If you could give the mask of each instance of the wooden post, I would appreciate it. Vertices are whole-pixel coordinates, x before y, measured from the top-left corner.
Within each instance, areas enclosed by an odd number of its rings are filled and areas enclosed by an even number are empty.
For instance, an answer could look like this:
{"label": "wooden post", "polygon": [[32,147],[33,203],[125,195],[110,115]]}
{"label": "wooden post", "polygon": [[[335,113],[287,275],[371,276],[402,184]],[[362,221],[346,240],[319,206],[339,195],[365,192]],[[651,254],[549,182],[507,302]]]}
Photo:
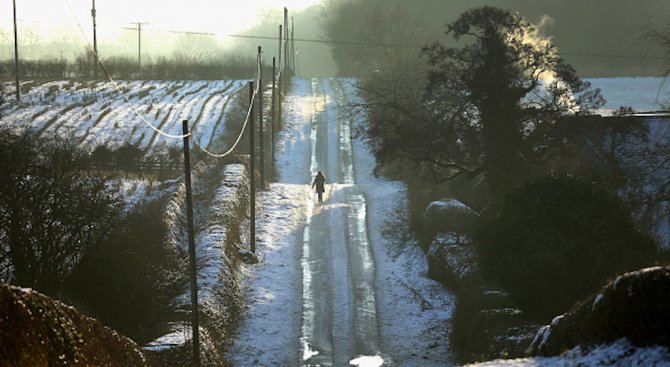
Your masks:
{"label": "wooden post", "polygon": [[277,127],[280,128],[282,122],[281,118],[282,114],[282,80],[284,77],[284,73],[282,61],[282,38],[283,34],[282,25],[279,25],[279,58],[278,62],[279,68],[279,73],[277,91],[278,91],[277,98]]}
{"label": "wooden post", "polygon": [[92,7],[91,11],[93,26],[93,38],[94,60],[94,79],[97,80],[98,78],[98,63],[99,65],[98,57],[97,38],[96,11],[95,0],[92,0]]}
{"label": "wooden post", "polygon": [[275,120],[276,88],[276,57],[273,57],[272,62],[272,90],[271,109],[270,113],[271,117],[271,153],[272,167],[275,168]]}
{"label": "wooden post", "polygon": [[143,24],[149,24],[145,22],[135,22],[131,24],[137,24],[138,38],[138,78],[140,77],[141,73],[141,29]]}
{"label": "wooden post", "polygon": [[259,83],[258,87],[259,91],[258,100],[259,129],[259,141],[260,173],[260,184],[261,190],[265,190],[265,169],[264,128],[263,115],[264,117],[263,104],[263,93],[262,70],[262,50],[261,46],[258,46],[259,79]]}
{"label": "wooden post", "polygon": [[140,77],[141,73],[141,24],[143,24],[139,22],[137,23],[138,29],[138,78]]}
{"label": "wooden post", "polygon": [[255,213],[256,196],[255,181],[255,165],[254,142],[254,83],[250,82],[249,86],[250,96],[250,110],[249,123],[250,149],[249,147],[250,157],[249,163],[250,167],[250,251],[255,254],[256,239],[255,238],[255,224],[256,220]]}
{"label": "wooden post", "polygon": [[279,39],[278,56],[278,62],[280,70],[279,73],[282,74],[282,37],[283,33],[282,29],[282,25],[279,25],[279,34],[278,41]]}
{"label": "wooden post", "polygon": [[295,63],[295,41],[294,32],[295,28],[294,21],[294,17],[291,17],[291,42],[290,40],[291,46],[291,66],[292,74],[295,75],[296,66]]}
{"label": "wooden post", "polygon": [[15,62],[15,68],[16,90],[16,99],[18,103],[20,100],[20,91],[19,70],[19,66],[18,43],[17,19],[16,14],[16,0],[13,0],[13,11],[14,33],[14,40]]}
{"label": "wooden post", "polygon": [[285,73],[288,69],[289,63],[288,65],[289,60],[288,49],[288,10],[285,6],[284,11],[284,33],[283,37],[284,43],[284,65],[283,70]]}
{"label": "wooden post", "polygon": [[184,162],[185,175],[186,197],[188,242],[190,269],[190,274],[192,313],[192,321],[193,365],[197,367],[200,365],[199,344],[199,326],[198,303],[197,274],[193,216],[192,195],[191,180],[190,151],[188,137],[188,124],[187,120],[183,120]]}

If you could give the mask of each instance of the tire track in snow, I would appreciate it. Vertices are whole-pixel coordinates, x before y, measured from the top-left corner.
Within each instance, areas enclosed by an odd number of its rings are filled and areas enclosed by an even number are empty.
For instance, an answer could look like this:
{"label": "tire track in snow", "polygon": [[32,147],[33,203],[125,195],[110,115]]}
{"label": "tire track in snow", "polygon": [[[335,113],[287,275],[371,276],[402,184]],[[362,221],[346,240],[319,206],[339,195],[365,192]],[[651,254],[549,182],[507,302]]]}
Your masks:
{"label": "tire track in snow", "polygon": [[366,200],[364,194],[356,185],[354,173],[350,126],[351,120],[342,118],[339,108],[344,102],[342,90],[333,85],[334,81],[312,79],[312,93],[314,112],[310,141],[312,145],[311,178],[321,169],[329,177],[331,189],[323,204],[314,204],[312,199],[308,200],[307,224],[303,236],[303,254],[301,264],[303,275],[303,298],[302,357],[304,366],[336,366],[348,364],[358,358],[365,358],[373,363],[381,363],[375,285],[375,267],[367,232]]}

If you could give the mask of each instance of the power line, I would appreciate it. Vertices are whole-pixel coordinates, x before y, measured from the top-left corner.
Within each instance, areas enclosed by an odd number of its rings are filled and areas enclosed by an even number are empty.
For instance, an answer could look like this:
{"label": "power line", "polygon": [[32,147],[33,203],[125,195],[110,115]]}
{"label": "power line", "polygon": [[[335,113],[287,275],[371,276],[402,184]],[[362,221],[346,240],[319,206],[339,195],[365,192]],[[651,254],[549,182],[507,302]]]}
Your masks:
{"label": "power line", "polygon": [[[381,47],[396,48],[421,49],[427,45],[390,43],[370,42],[354,41],[332,40],[309,38],[295,38],[294,40],[298,42],[337,45],[345,45],[367,47]],[[653,60],[667,60],[667,58],[662,56],[652,56],[619,54],[614,54],[579,52],[565,52],[559,51],[559,55],[566,56],[593,58],[607,58],[630,59]],[[151,29],[141,28],[145,31],[174,33],[211,36],[217,36],[217,33],[195,31],[179,30],[171,30]],[[277,36],[243,35],[245,34],[229,34],[224,36],[226,37],[265,40],[276,40]],[[23,19],[18,19],[19,22],[34,22],[39,23],[40,21],[27,20]],[[135,28],[130,28],[126,27],[122,29],[138,31],[139,25]]]}
{"label": "power line", "polygon": [[[111,82],[113,87],[116,91],[121,96],[131,109],[141,120],[144,123],[159,134],[172,139],[183,139],[185,135],[178,135],[166,133],[148,121],[143,116],[130,101],[120,88],[100,59],[97,59],[98,63],[109,81]],[[66,4],[71,15],[75,21],[82,35],[86,42],[90,51],[92,49],[92,45],[85,32],[82,26],[71,7],[69,0],[66,0]]]}
{"label": "power line", "polygon": [[[199,144],[195,138],[194,140],[195,144],[204,152],[208,155],[215,158],[222,158],[232,153],[232,152],[237,146],[241,140],[242,136],[251,117],[252,108],[259,91],[260,83],[256,83],[256,88],[254,88],[250,103],[247,111],[246,116],[237,138],[232,147],[223,153],[219,154],[211,152],[206,148]],[[258,78],[255,80],[258,81]]]}
{"label": "power line", "polygon": [[[179,135],[166,133],[146,120],[144,116],[140,113],[120,88],[100,59],[97,59],[98,63],[109,81],[111,82],[113,87],[131,109],[135,115],[139,117],[144,123],[159,134],[172,139],[182,139],[187,136],[193,135],[193,131],[187,135],[183,134]],[[251,114],[253,104],[260,90],[260,73],[261,67],[260,62],[257,62],[257,68],[256,87],[253,92],[251,99],[251,103],[241,130],[233,146],[225,152],[221,154],[212,153],[202,146],[194,139],[195,144],[207,154],[213,157],[220,158],[227,156],[237,147],[245,130]],[[65,0],[71,15],[74,19],[82,34],[90,50],[91,44],[79,21],[72,10],[69,1]],[[196,32],[172,31],[179,33],[187,33],[202,34],[204,33]],[[132,29],[140,31],[140,24],[144,24],[138,22],[138,29]]]}
{"label": "power line", "polygon": [[586,57],[599,58],[607,58],[640,59],[663,60],[667,60],[667,58],[660,56],[651,56],[635,55],[613,54],[603,54],[587,53],[583,53],[561,52],[559,50],[559,54],[566,56]]}
{"label": "power line", "polygon": [[[311,43],[338,44],[346,45],[365,46],[394,47],[392,48],[414,48],[419,49],[425,47],[423,46],[408,44],[377,43],[368,42],[348,41],[329,40],[319,39],[293,38],[296,41]],[[264,36],[247,35],[235,34],[229,34],[227,37],[256,39],[274,40],[278,39],[276,37]]]}
{"label": "power line", "polygon": [[[216,36],[216,34],[215,33],[203,32],[188,31],[174,30],[169,30],[166,32],[175,33],[188,34],[195,35],[199,35]],[[151,30],[154,31],[162,31],[160,30]]]}
{"label": "power line", "polygon": [[138,28],[124,28],[126,29],[137,30],[138,34],[138,73],[141,73],[141,37],[142,25],[145,24],[149,24],[146,22],[131,22],[131,24],[136,24]]}
{"label": "power line", "polygon": [[[386,43],[350,41],[315,39],[299,38],[295,38],[295,41],[310,43],[332,44],[339,45],[365,46],[397,48],[407,48],[420,49],[426,47],[425,45],[408,44]],[[641,59],[666,60],[667,58],[660,56],[627,55],[623,54],[584,53],[572,52],[565,52],[559,51],[558,54],[565,56],[587,57],[604,58],[618,58]],[[252,35],[230,34],[228,37],[253,39],[276,40],[276,37]]]}

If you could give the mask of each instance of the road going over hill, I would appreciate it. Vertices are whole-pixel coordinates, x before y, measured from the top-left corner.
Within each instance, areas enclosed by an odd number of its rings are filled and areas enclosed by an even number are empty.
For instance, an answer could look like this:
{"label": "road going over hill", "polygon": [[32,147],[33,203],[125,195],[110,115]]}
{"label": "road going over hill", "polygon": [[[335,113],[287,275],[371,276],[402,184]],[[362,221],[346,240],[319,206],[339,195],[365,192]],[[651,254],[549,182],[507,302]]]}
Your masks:
{"label": "road going over hill", "polygon": [[[303,278],[303,312],[301,334],[304,365],[347,365],[349,361],[362,356],[378,356],[380,351],[375,285],[375,266],[368,237],[366,215],[366,199],[364,193],[357,187],[351,141],[351,121],[342,109],[336,107],[342,105],[346,98],[340,85],[332,80],[315,80],[311,82],[314,107],[310,139],[312,149],[310,171],[313,178],[320,169],[326,176],[328,183],[323,203],[315,203],[313,197],[308,197],[307,210],[307,223],[304,231],[301,262]],[[327,98],[335,98],[337,103],[328,103]]]}
{"label": "road going over hill", "polygon": [[[234,341],[227,348],[226,358],[235,366],[408,366],[453,365],[453,359],[448,340],[454,297],[437,283],[427,278],[425,254],[415,245],[406,245],[407,223],[407,192],[404,184],[372,176],[375,160],[364,142],[351,136],[358,125],[364,123],[364,115],[351,119],[346,104],[361,102],[352,79],[326,79],[293,77],[283,105],[283,127],[278,136],[276,163],[278,182],[271,183],[268,190],[259,194],[257,224],[257,254],[262,262],[248,267],[247,295],[248,307]],[[326,190],[323,202],[319,204],[310,183],[319,169],[326,175]]]}

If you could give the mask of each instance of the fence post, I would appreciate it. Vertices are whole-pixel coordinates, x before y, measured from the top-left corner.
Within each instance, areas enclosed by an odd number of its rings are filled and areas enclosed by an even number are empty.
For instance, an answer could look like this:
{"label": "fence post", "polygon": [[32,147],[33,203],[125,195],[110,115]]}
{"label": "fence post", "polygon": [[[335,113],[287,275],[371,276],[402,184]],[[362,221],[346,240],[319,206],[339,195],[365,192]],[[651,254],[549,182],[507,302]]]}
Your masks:
{"label": "fence post", "polygon": [[256,195],[255,190],[255,165],[254,142],[254,82],[250,82],[249,86],[250,96],[250,107],[249,126],[250,146],[249,150],[250,154],[250,162],[249,160],[250,168],[250,251],[255,254],[256,241],[255,234],[255,224],[256,220],[255,213]]}
{"label": "fence post", "polygon": [[20,100],[20,94],[19,65],[18,42],[17,18],[16,11],[16,0],[13,0],[13,13],[14,35],[14,42],[15,64],[15,75],[16,99],[18,103]]}
{"label": "fence post", "polygon": [[272,166],[274,170],[275,164],[275,120],[276,88],[276,59],[277,58],[273,57],[272,62],[272,91],[271,110],[270,114],[271,114],[271,152]]}
{"label": "fence post", "polygon": [[200,363],[199,344],[199,326],[198,303],[197,275],[196,264],[195,242],[193,216],[191,179],[190,154],[189,142],[188,125],[187,120],[183,120],[184,161],[186,196],[187,218],[189,258],[190,265],[192,318],[193,366],[199,367]]}
{"label": "fence post", "polygon": [[263,104],[263,93],[262,70],[262,50],[261,46],[258,46],[258,52],[259,74],[258,87],[259,91],[258,100],[259,128],[259,142],[260,174],[260,184],[261,190],[265,190],[265,167],[264,126],[263,115],[264,117]]}

